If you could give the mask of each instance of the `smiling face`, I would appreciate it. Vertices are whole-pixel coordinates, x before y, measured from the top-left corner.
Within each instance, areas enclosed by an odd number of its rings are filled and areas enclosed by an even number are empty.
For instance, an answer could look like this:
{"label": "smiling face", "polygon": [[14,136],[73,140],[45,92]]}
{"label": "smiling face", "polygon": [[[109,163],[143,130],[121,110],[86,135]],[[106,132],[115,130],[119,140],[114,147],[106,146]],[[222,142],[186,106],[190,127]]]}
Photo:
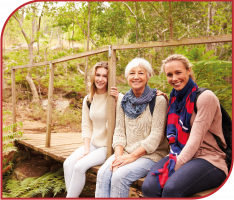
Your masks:
{"label": "smiling face", "polygon": [[96,88],[96,93],[99,94],[103,94],[107,91],[108,75],[108,70],[102,67],[100,68],[98,68],[95,73],[95,85],[97,89]]}
{"label": "smiling face", "polygon": [[191,72],[191,68],[187,69],[186,68],[182,62],[177,60],[173,60],[173,61],[166,63],[165,66],[164,70],[167,77],[168,82],[175,90],[179,91],[183,89],[186,85],[189,79],[189,76]]}
{"label": "smiling face", "polygon": [[132,68],[129,73],[128,78],[128,83],[131,87],[136,97],[137,97],[142,94],[145,88],[145,86],[148,81],[147,73],[145,69],[142,67],[138,66],[133,68]]}

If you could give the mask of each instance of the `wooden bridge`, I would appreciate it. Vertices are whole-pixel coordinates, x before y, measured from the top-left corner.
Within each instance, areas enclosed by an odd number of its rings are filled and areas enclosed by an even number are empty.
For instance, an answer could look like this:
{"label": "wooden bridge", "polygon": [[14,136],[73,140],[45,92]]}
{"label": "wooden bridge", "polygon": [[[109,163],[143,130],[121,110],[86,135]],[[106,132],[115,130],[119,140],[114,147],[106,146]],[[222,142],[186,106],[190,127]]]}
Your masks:
{"label": "wooden bridge", "polygon": [[[45,134],[26,134],[23,136],[29,139],[20,141],[24,145],[62,162],[69,156],[72,152],[83,144],[80,133],[51,133],[52,113],[53,88],[54,82],[54,75],[55,65],[59,63],[101,53],[108,52],[108,64],[109,68],[108,81],[108,93],[112,87],[116,86],[116,50],[135,49],[145,48],[177,46],[186,45],[204,44],[217,43],[232,42],[232,33],[227,35],[210,36],[198,38],[190,38],[179,40],[173,40],[150,42],[140,43],[134,44],[114,45],[110,45],[106,47],[61,58],[55,60],[19,66],[12,67],[12,107],[13,123],[16,123],[16,97],[15,78],[15,74],[16,70],[25,68],[45,66],[46,65],[50,65],[50,73],[48,93],[48,100],[47,123],[47,129]],[[107,157],[111,156],[113,154],[112,143],[112,138],[114,130],[115,124],[115,101],[113,97],[109,96],[108,99],[108,117],[107,115],[108,120]],[[196,197],[207,195],[216,189],[211,190],[195,194]],[[144,179],[140,179],[134,183],[139,186],[143,185],[142,184]],[[92,170],[96,173],[99,167],[94,167],[90,170]]]}
{"label": "wooden bridge", "polygon": [[[51,146],[49,147],[45,147],[46,135],[46,133],[41,133],[37,134],[31,133],[33,134],[24,134],[24,140],[19,140],[18,142],[34,150],[42,153],[43,154],[61,162],[64,162],[67,157],[78,148],[83,145],[82,136],[81,138],[81,133],[52,133],[51,136]],[[139,195],[139,188],[141,188],[145,178],[142,178],[136,181],[135,181],[130,189],[129,193],[129,197],[142,197],[140,196]],[[197,193],[191,197],[201,197],[209,194],[215,191],[217,188],[209,190],[203,192]],[[90,169],[93,173],[97,174],[98,170],[101,166],[95,166]]]}

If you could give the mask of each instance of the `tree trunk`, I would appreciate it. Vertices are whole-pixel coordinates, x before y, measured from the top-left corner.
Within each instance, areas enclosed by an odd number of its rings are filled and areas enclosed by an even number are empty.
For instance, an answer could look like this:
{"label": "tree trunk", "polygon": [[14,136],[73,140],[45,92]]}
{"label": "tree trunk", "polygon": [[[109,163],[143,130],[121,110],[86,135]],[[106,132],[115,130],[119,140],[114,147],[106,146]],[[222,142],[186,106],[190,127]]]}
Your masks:
{"label": "tree trunk", "polygon": [[[210,26],[212,23],[212,7],[211,2],[208,2],[208,11],[207,26],[207,36],[211,35],[210,34]],[[212,50],[212,44],[206,44],[206,51],[208,51]]]}
{"label": "tree trunk", "polygon": [[[90,30],[90,2],[88,2],[89,17],[88,22],[88,29],[87,44],[87,51],[89,51],[89,44]],[[86,93],[88,93],[88,81],[87,76],[88,64],[89,58],[87,55],[86,60],[85,75],[85,79]]]}
{"label": "tree trunk", "polygon": [[[33,43],[36,41],[34,40],[35,34],[35,8],[31,8],[33,9],[32,24],[32,34],[30,36],[30,41],[29,38],[23,27],[24,15],[24,11],[22,8],[21,19],[18,19],[14,13],[13,16],[18,22],[21,29],[21,31],[28,45],[29,53],[29,64],[31,64],[32,65],[34,60],[33,51]],[[39,98],[38,95],[36,88],[31,76],[31,71],[32,67],[31,67],[27,69],[29,70],[28,71],[26,79],[29,84],[31,90],[33,95],[33,102],[39,102]]]}
{"label": "tree trunk", "polygon": [[171,13],[171,3],[169,0],[169,14],[170,28],[170,39],[173,39],[173,23]]}

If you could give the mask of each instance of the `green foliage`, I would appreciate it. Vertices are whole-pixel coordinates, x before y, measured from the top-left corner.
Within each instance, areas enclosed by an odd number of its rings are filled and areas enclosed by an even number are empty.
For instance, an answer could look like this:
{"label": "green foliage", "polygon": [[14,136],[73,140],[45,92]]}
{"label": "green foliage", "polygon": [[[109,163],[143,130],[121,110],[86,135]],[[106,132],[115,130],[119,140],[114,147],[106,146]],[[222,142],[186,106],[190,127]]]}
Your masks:
{"label": "green foliage", "polygon": [[[3,132],[2,137],[2,155],[6,157],[6,158],[3,159],[2,165],[3,175],[6,173],[8,173],[10,169],[11,169],[13,164],[11,163],[12,157],[8,157],[8,153],[17,151],[17,149],[14,145],[14,141],[20,140],[19,136],[22,136],[24,132],[20,131],[13,131],[16,127],[24,125],[20,122],[17,122],[17,123],[3,127],[2,132]],[[3,111],[3,122],[5,121],[7,117],[5,117],[5,115],[9,115],[12,113],[9,111],[4,111],[4,108]]]}
{"label": "green foliage", "polygon": [[49,172],[38,178],[34,177],[27,178],[20,182],[21,181],[13,180],[9,180],[6,185],[3,195],[4,198],[27,198],[34,197],[38,195],[42,195],[43,198],[44,196],[50,192],[52,192],[54,197],[55,196],[60,192],[63,190],[66,191],[66,189],[63,172],[63,167],[56,172],[54,173]]}
{"label": "green foliage", "polygon": [[225,80],[226,77],[226,79],[230,78],[231,80],[232,72],[232,62],[228,61],[213,60],[209,60],[207,61],[203,61],[193,62],[194,67],[193,69],[195,73],[196,77],[196,81],[199,87],[205,87],[213,91],[219,99],[220,102],[227,111],[232,118],[232,85]]}
{"label": "green foliage", "polygon": [[[17,128],[18,126],[22,126],[24,125],[20,122],[17,122],[14,124],[3,127],[2,132],[3,132],[2,141],[2,152],[3,154],[11,151],[17,151],[17,149],[18,148],[14,147],[13,142],[20,139],[21,138],[17,138],[17,136],[22,136],[23,132],[21,131],[19,131],[13,132],[14,128]],[[3,115],[10,114],[12,113],[9,111],[4,111],[4,108],[3,110]],[[4,116],[3,121],[5,121],[6,117],[5,118]]]}

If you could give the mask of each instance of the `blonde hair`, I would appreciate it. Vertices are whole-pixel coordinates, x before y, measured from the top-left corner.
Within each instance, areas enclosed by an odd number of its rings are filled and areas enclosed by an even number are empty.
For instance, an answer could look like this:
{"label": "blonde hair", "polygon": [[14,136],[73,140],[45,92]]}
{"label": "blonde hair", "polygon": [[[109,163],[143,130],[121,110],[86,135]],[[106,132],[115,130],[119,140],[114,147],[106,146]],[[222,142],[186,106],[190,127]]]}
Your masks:
{"label": "blonde hair", "polygon": [[[93,99],[93,97],[97,89],[95,83],[95,78],[96,72],[98,68],[103,68],[107,69],[107,74],[108,72],[108,62],[104,61],[100,61],[102,62],[97,62],[93,67],[92,71],[90,75],[89,88],[89,92],[87,100],[90,104],[91,103]],[[107,89],[108,87],[108,82],[107,84]]]}
{"label": "blonde hair", "polygon": [[165,74],[165,65],[170,62],[175,60],[180,61],[183,63],[186,69],[187,70],[191,69],[191,72],[189,76],[195,83],[195,77],[194,73],[192,69],[193,65],[190,63],[189,59],[184,56],[180,54],[174,54],[169,56],[164,60],[162,61],[163,65],[162,63],[161,69]]}

